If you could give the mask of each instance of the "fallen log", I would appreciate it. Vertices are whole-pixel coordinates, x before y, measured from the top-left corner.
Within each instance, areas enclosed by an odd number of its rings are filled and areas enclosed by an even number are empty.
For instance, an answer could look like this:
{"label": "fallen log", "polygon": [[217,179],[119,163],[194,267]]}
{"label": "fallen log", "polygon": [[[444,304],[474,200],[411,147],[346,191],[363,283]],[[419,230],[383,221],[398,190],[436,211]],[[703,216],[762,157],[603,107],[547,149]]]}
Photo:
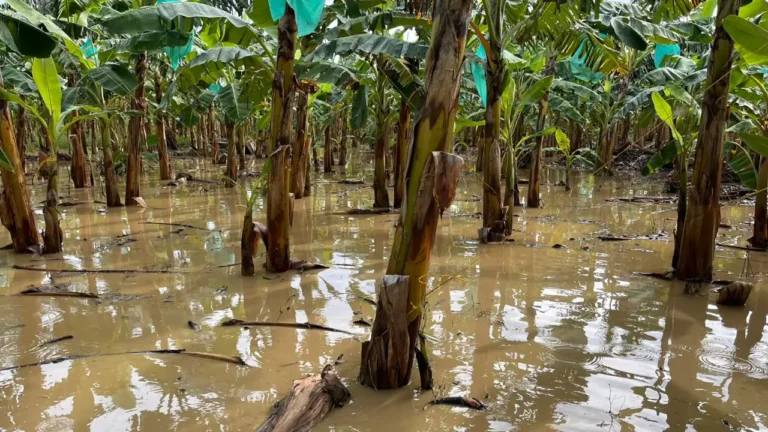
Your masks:
{"label": "fallen log", "polygon": [[57,286],[44,286],[40,287],[31,287],[20,292],[16,295],[23,296],[40,296],[63,297],[69,297],[95,299],[100,297],[95,294],[86,292],[68,291],[61,287]]}
{"label": "fallen log", "polygon": [[351,396],[349,391],[334,373],[333,366],[328,364],[320,374],[310,376],[294,381],[291,391],[287,396],[275,404],[271,413],[264,423],[258,428],[256,432],[308,432],[321,421],[336,407],[341,407],[350,400]]}
{"label": "fallen log", "polygon": [[384,207],[385,208],[367,208],[351,209],[346,212],[340,214],[349,215],[376,215],[393,213],[392,209]]}
{"label": "fallen log", "polygon": [[211,230],[207,228],[186,224],[178,223],[153,222],[149,221],[146,221],[142,223],[144,224],[157,225],[172,226],[193,229],[213,232],[218,230]]}
{"label": "fallen log", "polygon": [[[13,265],[12,268],[16,270],[21,270],[45,272],[56,273],[77,273],[82,274],[86,273],[117,274],[129,274],[133,273],[156,274],[164,274],[185,273],[168,269],[162,270],[136,269],[116,270],[118,269],[52,269],[18,265]],[[43,296],[47,294],[39,294]]]}
{"label": "fallen log", "polygon": [[61,337],[55,338],[42,343],[37,346],[37,348],[39,348],[45,346],[54,344],[60,342],[74,339],[74,335],[67,335]]}

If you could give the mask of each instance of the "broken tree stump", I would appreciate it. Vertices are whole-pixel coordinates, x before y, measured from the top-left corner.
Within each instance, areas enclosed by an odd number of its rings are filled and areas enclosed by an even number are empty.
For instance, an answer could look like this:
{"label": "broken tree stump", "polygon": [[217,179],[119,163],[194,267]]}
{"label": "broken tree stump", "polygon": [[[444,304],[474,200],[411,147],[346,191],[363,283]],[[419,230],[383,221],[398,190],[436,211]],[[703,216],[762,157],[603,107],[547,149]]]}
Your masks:
{"label": "broken tree stump", "polygon": [[409,292],[409,277],[401,275],[385,275],[382,280],[376,314],[370,340],[362,343],[361,364],[358,381],[362,384],[375,389],[395,389],[406,385],[410,378],[410,370],[412,358],[407,316],[407,312]]}
{"label": "broken tree stump", "polygon": [[351,398],[351,394],[336,375],[331,364],[328,364],[320,374],[310,376],[294,381],[292,389],[287,396],[275,404],[271,413],[265,422],[258,428],[257,432],[308,432],[323,419],[336,407],[341,407]]}

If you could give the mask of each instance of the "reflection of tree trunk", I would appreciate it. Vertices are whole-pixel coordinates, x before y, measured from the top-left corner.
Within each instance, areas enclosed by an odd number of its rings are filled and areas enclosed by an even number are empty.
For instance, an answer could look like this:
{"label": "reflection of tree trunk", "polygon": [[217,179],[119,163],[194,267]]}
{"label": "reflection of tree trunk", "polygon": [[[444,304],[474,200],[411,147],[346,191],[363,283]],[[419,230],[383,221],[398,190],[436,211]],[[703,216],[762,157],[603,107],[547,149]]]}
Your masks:
{"label": "reflection of tree trunk", "polygon": [[720,209],[719,200],[722,171],[722,155],[724,140],[724,132],[728,111],[727,100],[733,51],[733,41],[721,24],[725,17],[738,12],[740,0],[718,0],[716,27],[708,64],[708,73],[702,105],[702,114],[699,128],[690,196],[684,229],[677,274],[680,279],[701,279],[708,280],[712,279],[715,241],[720,222]]}
{"label": "reflection of tree trunk", "polygon": [[[385,279],[379,295],[379,305],[369,341],[363,343],[361,365],[358,380],[364,385],[379,389],[403,387],[408,384],[417,343],[432,247],[439,215],[452,199],[463,162],[458,157],[444,153],[452,148],[456,104],[468,23],[471,13],[472,2],[465,0],[444,0],[438,4],[440,10],[434,23],[432,42],[427,57],[425,80],[425,103],[414,126],[413,139],[406,169],[406,199],[397,229]],[[431,377],[420,361],[423,388],[431,388]],[[402,298],[402,284],[406,284],[407,296]]]}
{"label": "reflection of tree trunk", "polygon": [[408,141],[411,123],[410,108],[408,102],[405,98],[401,98],[401,102],[399,114],[398,127],[398,132],[395,150],[395,155],[394,160],[395,164],[394,193],[394,207],[400,209],[405,189],[405,182],[404,175],[407,156]]}
{"label": "reflection of tree trunk", "polygon": [[226,128],[228,144],[227,149],[227,161],[225,173],[226,178],[225,185],[227,187],[234,187],[237,181],[238,170],[237,166],[235,134],[236,126],[234,122],[228,121],[225,126]]}
{"label": "reflection of tree trunk", "polygon": [[765,188],[768,188],[768,157],[762,156],[759,166],[757,188],[754,215],[754,219],[753,236],[748,240],[753,247],[762,248],[768,247],[768,193]]}
{"label": "reflection of tree trunk", "polygon": [[297,35],[297,26],[293,9],[286,4],[285,13],[278,23],[278,42],[277,65],[273,86],[270,149],[271,166],[268,177],[267,202],[267,221],[268,237],[265,242],[267,247],[267,270],[271,272],[283,272],[288,270],[290,265],[289,235],[291,212],[291,198],[288,192],[290,178],[291,156],[290,148],[291,142],[292,116],[294,93],[293,87],[295,50]]}
{"label": "reflection of tree trunk", "polygon": [[297,92],[297,108],[296,135],[293,144],[292,166],[291,171],[292,178],[291,183],[291,191],[296,199],[301,199],[304,195],[304,189],[306,176],[309,138],[308,127],[308,99],[311,89],[311,85],[302,84],[301,88]]}
{"label": "reflection of tree trunk", "polygon": [[[129,123],[129,140],[126,188],[126,205],[139,205],[134,199],[141,196],[140,188],[141,166],[141,149],[142,137],[144,133],[143,121],[144,121],[143,115],[139,116],[131,116]],[[135,91],[133,100],[131,102],[131,109],[144,113],[146,109],[145,91],[144,87],[146,70],[146,53],[139,53],[136,61],[135,74],[138,85]]]}
{"label": "reflection of tree trunk", "polygon": [[[34,216],[32,211],[22,163],[23,154],[19,152],[7,101],[0,100],[0,146],[10,161],[13,171],[9,171],[0,167],[0,173],[2,177],[3,190],[0,196],[0,219],[3,225],[9,232],[16,253],[26,253],[30,252],[29,248],[40,244]],[[4,82],[0,73],[0,87],[4,87]]]}

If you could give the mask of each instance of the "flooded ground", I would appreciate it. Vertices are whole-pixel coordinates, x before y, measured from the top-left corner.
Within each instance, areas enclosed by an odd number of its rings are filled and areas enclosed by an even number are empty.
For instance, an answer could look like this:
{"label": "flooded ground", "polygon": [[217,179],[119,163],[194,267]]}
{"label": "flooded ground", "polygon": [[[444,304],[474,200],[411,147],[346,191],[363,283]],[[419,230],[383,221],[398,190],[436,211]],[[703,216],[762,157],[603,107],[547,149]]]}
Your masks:
{"label": "flooded ground", "polygon": [[[154,180],[142,185],[147,208],[108,208],[94,202],[62,208],[65,252],[57,256],[20,256],[0,251],[0,369],[67,356],[86,356],[56,363],[0,371],[0,431],[130,430],[237,431],[255,429],[296,379],[343,355],[338,371],[354,396],[350,405],[335,411],[317,430],[353,431],[662,430],[768,430],[768,337],[764,336],[768,306],[765,279],[768,255],[717,248],[715,278],[736,280],[745,275],[757,285],[745,308],[717,308],[711,295],[685,296],[682,285],[634,274],[666,271],[671,260],[674,205],[609,202],[605,199],[661,195],[661,185],[627,175],[606,179],[581,174],[570,194],[555,185],[562,173],[550,170],[542,187],[544,209],[518,209],[513,244],[478,245],[480,174],[464,173],[457,201],[441,221],[433,255],[431,289],[443,282],[442,275],[461,275],[430,294],[425,331],[429,339],[436,386],[434,392],[419,393],[416,383],[403,390],[375,392],[356,384],[361,340],[367,339],[369,328],[352,323],[362,318],[372,323],[375,309],[362,298],[373,297],[390,252],[396,215],[350,216],[337,213],[373,205],[372,189],[332,183],[345,175],[314,174],[313,196],[296,202],[291,242],[293,259],[316,260],[332,268],[322,271],[241,277],[238,263],[243,201],[238,191],[195,181],[174,188]],[[723,209],[722,243],[743,244],[751,234],[751,207],[732,202]],[[220,327],[219,323],[232,318],[251,321],[314,322],[354,334],[268,327]],[[124,354],[120,353],[176,348],[242,357],[250,366],[170,354]],[[99,295],[99,299],[14,295],[30,287],[52,284]],[[435,396],[472,395],[490,407],[485,411],[427,405]],[[168,273],[63,273],[60,269],[142,269]],[[598,236],[652,235],[652,240],[604,242]],[[91,201],[90,191],[64,190],[65,201]],[[185,168],[201,177],[214,178],[200,162],[188,162]],[[13,264],[50,269],[46,272],[12,269]],[[257,220],[264,220],[264,202],[257,203]],[[42,201],[42,188],[33,188],[33,201]],[[11,241],[3,229],[0,244]],[[70,339],[48,344],[50,340],[72,335]],[[154,223],[188,224],[194,228]]]}

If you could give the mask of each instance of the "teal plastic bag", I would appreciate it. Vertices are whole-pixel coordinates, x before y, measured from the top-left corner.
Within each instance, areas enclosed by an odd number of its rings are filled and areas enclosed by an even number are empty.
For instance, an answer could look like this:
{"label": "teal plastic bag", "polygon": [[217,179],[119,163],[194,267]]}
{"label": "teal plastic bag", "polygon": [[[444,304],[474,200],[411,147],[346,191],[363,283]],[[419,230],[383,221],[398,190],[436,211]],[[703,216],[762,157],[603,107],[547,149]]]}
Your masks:
{"label": "teal plastic bag", "polygon": [[655,48],[654,55],[654,59],[655,67],[657,68],[661,67],[661,64],[665,56],[670,55],[680,55],[681,51],[680,46],[676,44],[670,45],[657,44]]}
{"label": "teal plastic bag", "polygon": [[571,57],[569,60],[571,72],[576,78],[582,81],[590,83],[597,83],[602,81],[604,77],[602,73],[593,71],[593,70],[585,65],[586,55],[582,53],[584,42],[582,43]]}
{"label": "teal plastic bag", "polygon": [[[186,45],[175,47],[163,47],[163,50],[167,55],[171,61],[171,65],[174,71],[178,69],[180,60],[190,53],[194,42],[195,30],[193,29]],[[168,3],[176,3],[180,0],[157,0],[156,5]],[[181,28],[181,22],[182,18],[179,18],[179,28]]]}
{"label": "teal plastic bag", "polygon": [[[471,71],[476,88],[484,107],[487,107],[487,86],[485,68],[483,65],[473,62],[470,65]],[[487,60],[486,52],[482,44],[475,54],[483,60]]]}
{"label": "teal plastic bag", "polygon": [[[296,20],[298,31],[298,36],[305,36],[312,33],[318,25],[321,18],[325,3],[325,0],[288,0],[287,2],[295,12]],[[269,0],[270,12],[273,20],[277,22],[285,13],[286,0]]]}
{"label": "teal plastic bag", "polygon": [[222,88],[218,83],[214,83],[209,86],[208,90],[214,93],[218,93]]}
{"label": "teal plastic bag", "polygon": [[194,41],[195,33],[194,28],[191,33],[188,41],[186,45],[182,46],[174,47],[163,47],[163,50],[168,56],[171,61],[171,65],[174,71],[178,69],[180,60],[190,53],[192,49]]}

